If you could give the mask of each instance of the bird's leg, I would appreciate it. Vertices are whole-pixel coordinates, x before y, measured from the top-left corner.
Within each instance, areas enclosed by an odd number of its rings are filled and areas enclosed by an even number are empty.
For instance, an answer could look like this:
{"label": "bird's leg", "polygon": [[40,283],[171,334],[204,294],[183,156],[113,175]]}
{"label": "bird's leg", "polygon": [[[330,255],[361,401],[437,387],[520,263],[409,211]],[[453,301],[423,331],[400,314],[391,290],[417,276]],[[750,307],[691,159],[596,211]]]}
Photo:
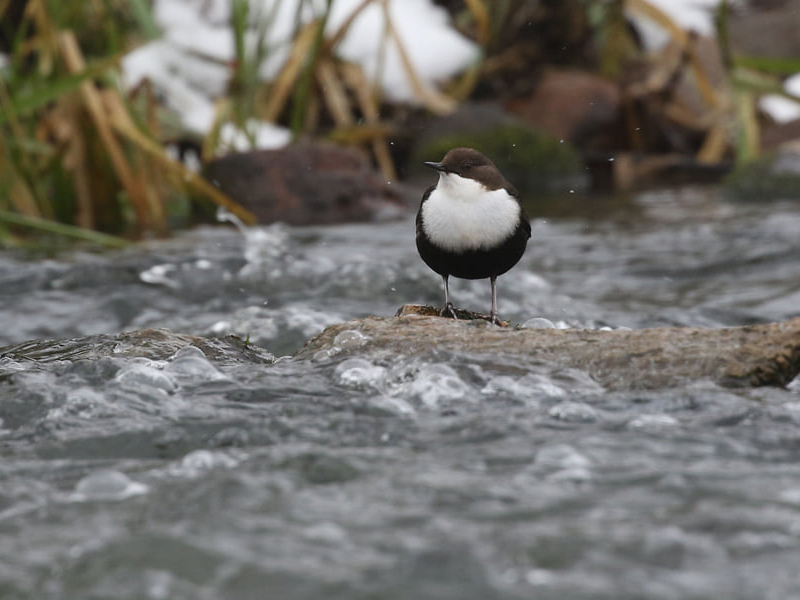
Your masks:
{"label": "bird's leg", "polygon": [[492,304],[491,308],[490,319],[491,322],[497,325],[502,324],[498,316],[497,304],[496,283],[497,276],[493,276],[490,278],[491,288],[491,300]]}
{"label": "bird's leg", "polygon": [[440,312],[440,316],[449,316],[457,320],[458,318],[456,314],[455,308],[450,300],[449,287],[449,275],[442,275],[444,283],[445,297],[445,304],[444,308]]}

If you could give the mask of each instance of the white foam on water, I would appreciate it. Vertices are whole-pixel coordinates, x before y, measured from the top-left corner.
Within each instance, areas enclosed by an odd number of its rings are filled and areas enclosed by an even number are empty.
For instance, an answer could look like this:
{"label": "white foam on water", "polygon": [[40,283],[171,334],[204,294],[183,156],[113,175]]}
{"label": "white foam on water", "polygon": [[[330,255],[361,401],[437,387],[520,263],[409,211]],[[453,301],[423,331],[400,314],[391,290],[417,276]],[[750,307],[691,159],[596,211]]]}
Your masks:
{"label": "white foam on water", "polygon": [[548,412],[550,417],[567,422],[589,423],[594,422],[598,419],[598,414],[596,410],[588,404],[582,402],[568,401],[564,401],[552,406]]}
{"label": "white foam on water", "polygon": [[570,445],[557,443],[544,446],[536,454],[534,465],[535,470],[550,481],[583,483],[592,479],[592,461],[586,456]]}
{"label": "white foam on water", "polygon": [[59,421],[69,417],[75,417],[79,419],[93,419],[104,416],[106,412],[111,413],[111,408],[108,403],[104,394],[98,390],[87,386],[83,386],[67,392],[63,404],[49,410],[46,416],[47,420]]}
{"label": "white foam on water", "polygon": [[[404,399],[398,396],[384,395],[372,397],[367,400],[368,405],[375,410],[400,416],[409,417],[415,416],[417,412],[413,405]],[[387,439],[383,441],[388,441],[388,437]]]}
{"label": "white foam on water", "polygon": [[643,414],[634,418],[626,424],[629,429],[650,430],[658,431],[656,430],[671,429],[680,426],[680,421],[669,415],[665,414]]}
{"label": "white foam on water", "polygon": [[516,378],[506,375],[495,375],[490,378],[481,390],[482,394],[489,397],[500,396],[506,396],[535,405],[543,398],[564,397],[567,393],[564,389],[555,383],[546,375],[534,373],[529,373],[522,377]]}
{"label": "white foam on water", "polygon": [[144,494],[148,492],[148,486],[132,480],[122,472],[114,470],[101,470],[90,474],[79,480],[75,487],[74,493],[70,495],[69,500],[76,502],[81,502],[97,500],[104,501],[117,501]]}
{"label": "white foam on water", "polygon": [[[228,334],[236,335],[244,339],[248,339],[251,343],[270,348],[270,342],[278,338],[298,337],[298,345],[320,333],[328,326],[340,323],[345,320],[339,313],[328,312],[302,304],[290,304],[277,308],[267,308],[263,306],[250,306],[239,309],[225,318],[211,323],[208,327],[208,333],[217,335]],[[343,348],[335,345],[322,353],[318,360],[325,360],[326,356],[332,357],[341,352]]]}
{"label": "white foam on water", "polygon": [[214,451],[203,449],[197,449],[186,454],[178,463],[171,465],[168,469],[169,474],[176,477],[182,477],[191,479],[203,476],[208,472],[214,469],[221,468],[227,469],[236,467],[241,462],[242,458],[227,451]]}
{"label": "white foam on water", "polygon": [[154,265],[141,272],[139,276],[140,280],[146,283],[157,285],[162,285],[174,289],[179,289],[181,285],[174,276],[178,271],[177,265],[168,263],[162,264]]}
{"label": "white foam on water", "polygon": [[571,445],[562,443],[556,443],[543,446],[536,452],[535,463],[537,466],[544,467],[551,469],[577,468],[590,468],[592,463],[590,459]]}

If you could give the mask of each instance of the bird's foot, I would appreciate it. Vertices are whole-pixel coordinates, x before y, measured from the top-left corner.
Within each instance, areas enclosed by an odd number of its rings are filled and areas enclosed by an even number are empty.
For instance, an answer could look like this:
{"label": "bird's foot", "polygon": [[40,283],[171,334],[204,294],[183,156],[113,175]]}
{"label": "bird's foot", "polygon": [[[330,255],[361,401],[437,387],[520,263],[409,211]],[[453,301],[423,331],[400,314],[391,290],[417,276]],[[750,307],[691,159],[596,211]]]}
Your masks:
{"label": "bird's foot", "polygon": [[452,303],[447,303],[444,308],[440,312],[440,316],[445,317],[449,317],[453,319],[458,320],[455,307]]}
{"label": "bird's foot", "polygon": [[479,314],[480,318],[484,319],[495,325],[502,327],[507,327],[508,323],[500,319],[496,313],[491,313],[489,314],[483,313]]}

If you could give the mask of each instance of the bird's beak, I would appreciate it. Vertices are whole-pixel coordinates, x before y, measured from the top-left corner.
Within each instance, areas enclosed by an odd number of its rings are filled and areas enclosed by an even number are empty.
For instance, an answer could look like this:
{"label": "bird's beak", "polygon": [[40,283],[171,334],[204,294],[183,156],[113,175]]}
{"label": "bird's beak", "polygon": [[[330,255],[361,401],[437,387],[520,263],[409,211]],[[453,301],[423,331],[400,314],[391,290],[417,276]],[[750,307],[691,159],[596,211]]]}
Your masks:
{"label": "bird's beak", "polygon": [[444,167],[442,163],[436,162],[429,162],[427,161],[423,163],[424,165],[433,169],[442,172],[447,172],[446,168]]}

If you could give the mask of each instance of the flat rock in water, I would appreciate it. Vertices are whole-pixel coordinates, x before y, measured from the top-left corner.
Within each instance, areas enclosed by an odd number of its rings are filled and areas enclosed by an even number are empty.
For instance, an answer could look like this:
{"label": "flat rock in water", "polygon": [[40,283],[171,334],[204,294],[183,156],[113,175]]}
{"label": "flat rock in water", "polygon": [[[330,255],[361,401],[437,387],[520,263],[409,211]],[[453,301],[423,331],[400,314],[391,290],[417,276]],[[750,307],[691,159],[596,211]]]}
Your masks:
{"label": "flat rock in water", "polygon": [[430,316],[430,307],[407,306],[400,310],[403,315],[391,318],[371,317],[331,326],[307,343],[295,358],[308,358],[337,347],[336,339],[359,339],[357,344],[348,343],[341,352],[368,356],[371,360],[389,359],[395,356],[426,355],[433,351],[446,351],[471,355],[503,356],[513,360],[515,365],[550,363],[585,371],[606,389],[656,389],[708,379],[725,386],[736,387],[788,384],[800,371],[800,318],[778,323],[718,329],[681,328],[657,328],[636,330],[514,329],[495,326],[481,319],[459,320]]}

